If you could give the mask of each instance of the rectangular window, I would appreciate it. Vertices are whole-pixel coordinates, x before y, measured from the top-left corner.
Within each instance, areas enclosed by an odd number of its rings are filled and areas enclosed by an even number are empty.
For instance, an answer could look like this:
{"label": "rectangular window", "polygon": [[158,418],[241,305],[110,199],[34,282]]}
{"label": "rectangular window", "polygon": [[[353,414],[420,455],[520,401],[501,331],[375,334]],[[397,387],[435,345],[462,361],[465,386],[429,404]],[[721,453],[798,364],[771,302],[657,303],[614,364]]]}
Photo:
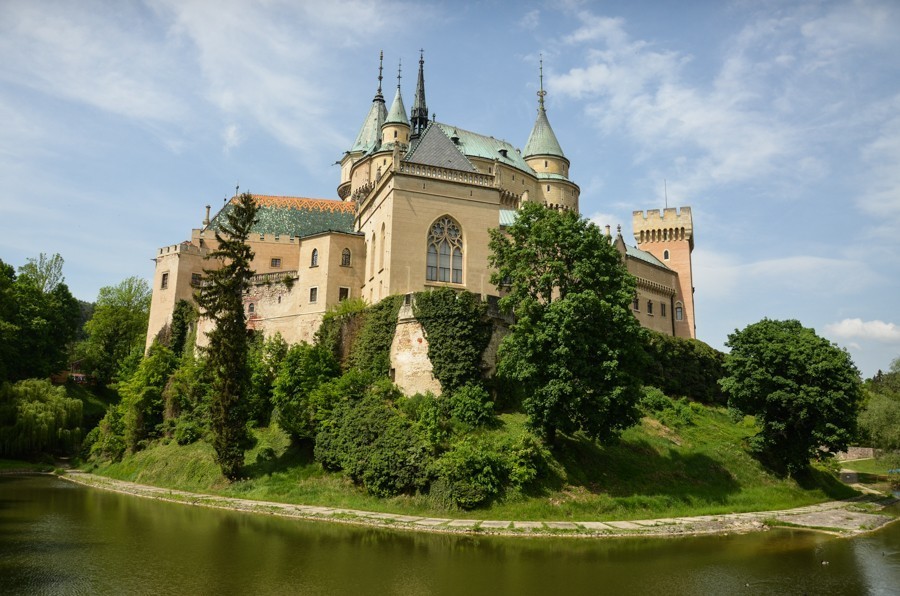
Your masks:
{"label": "rectangular window", "polygon": [[660,306],[660,311],[661,317],[666,317],[666,305],[665,303],[661,303]]}
{"label": "rectangular window", "polygon": [[194,287],[199,287],[201,284],[202,279],[202,275],[199,273],[192,273],[191,276],[191,286]]}
{"label": "rectangular window", "polygon": [[163,274],[162,272],[161,283],[160,288],[164,290],[168,287],[169,274],[168,272],[164,272]]}
{"label": "rectangular window", "polygon": [[339,290],[339,295],[338,297],[339,301],[343,301],[348,299],[350,295],[350,289],[346,287],[340,287]]}
{"label": "rectangular window", "polygon": [[649,300],[648,299],[647,306],[647,313],[651,315],[653,314],[653,302]]}
{"label": "rectangular window", "polygon": [[271,259],[271,268],[279,268],[281,267],[282,259],[277,257]]}
{"label": "rectangular window", "polygon": [[310,287],[309,302],[312,303],[316,303],[317,301],[318,289],[317,287],[312,287],[311,289]]}
{"label": "rectangular window", "polygon": [[633,310],[635,311],[639,311],[639,300],[637,296],[636,295],[633,299]]}

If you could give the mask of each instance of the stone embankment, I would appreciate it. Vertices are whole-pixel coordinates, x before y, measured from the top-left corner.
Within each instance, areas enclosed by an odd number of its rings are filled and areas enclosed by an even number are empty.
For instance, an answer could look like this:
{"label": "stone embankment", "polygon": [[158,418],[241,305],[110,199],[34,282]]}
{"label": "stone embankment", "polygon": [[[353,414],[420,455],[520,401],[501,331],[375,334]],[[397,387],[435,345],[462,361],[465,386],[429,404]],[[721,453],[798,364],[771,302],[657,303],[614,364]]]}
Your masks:
{"label": "stone embankment", "polygon": [[897,499],[870,496],[844,501],[834,501],[788,510],[625,521],[526,521],[437,518],[364,511],[331,507],[287,504],[194,493],[127,482],[78,471],[70,471],[60,477],[67,480],[100,489],[164,501],[244,512],[277,515],[286,517],[418,531],[526,536],[618,537],[703,535],[763,531],[775,526],[802,528],[846,536],[856,535],[876,529],[892,521],[894,517],[879,513],[884,507],[897,503]]}

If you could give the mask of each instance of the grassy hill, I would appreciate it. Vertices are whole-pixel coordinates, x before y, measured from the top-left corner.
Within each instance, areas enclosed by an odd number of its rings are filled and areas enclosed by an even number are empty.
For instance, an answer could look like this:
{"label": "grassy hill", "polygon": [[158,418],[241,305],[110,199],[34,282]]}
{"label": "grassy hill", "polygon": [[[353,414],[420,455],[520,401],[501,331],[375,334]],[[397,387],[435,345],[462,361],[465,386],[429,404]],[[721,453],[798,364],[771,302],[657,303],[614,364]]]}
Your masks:
{"label": "grassy hill", "polygon": [[[506,493],[487,506],[473,511],[452,511],[439,507],[427,494],[384,498],[370,496],[341,473],[327,473],[313,459],[309,446],[291,446],[288,437],[277,427],[257,429],[258,445],[246,454],[246,479],[228,484],[213,459],[213,449],[202,441],[182,447],[172,442],[155,444],[115,464],[90,464],[89,470],[114,478],[165,487],[254,499],[445,517],[533,520],[543,519],[620,520],[782,509],[854,496],[856,492],[837,481],[832,471],[816,466],[802,482],[772,475],[746,453],[743,441],[757,431],[750,417],[736,424],[723,408],[711,408],[695,403],[673,402],[673,406],[642,420],[641,424],[626,431],[617,445],[603,447],[583,437],[563,437],[541,477],[522,492]],[[479,432],[509,434],[523,433],[525,418],[524,414],[501,414],[499,427]]]}

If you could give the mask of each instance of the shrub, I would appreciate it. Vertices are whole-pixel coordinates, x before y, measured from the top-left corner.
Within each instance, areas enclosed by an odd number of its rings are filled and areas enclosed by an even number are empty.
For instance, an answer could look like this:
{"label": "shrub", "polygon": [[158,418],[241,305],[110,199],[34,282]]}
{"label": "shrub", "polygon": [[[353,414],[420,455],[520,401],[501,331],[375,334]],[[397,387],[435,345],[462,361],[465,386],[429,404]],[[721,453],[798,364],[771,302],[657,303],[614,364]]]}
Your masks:
{"label": "shrub", "polygon": [[648,365],[644,368],[643,379],[644,384],[660,387],[667,395],[685,396],[707,403],[725,403],[725,397],[717,381],[725,376],[724,367],[725,355],[699,340],[669,336],[649,330],[645,335],[644,348],[648,355]]}
{"label": "shrub", "polygon": [[442,501],[463,509],[471,509],[489,502],[499,494],[507,476],[507,467],[502,454],[484,442],[470,436],[459,441],[434,462],[430,470],[435,479],[432,488],[435,501]]}
{"label": "shrub", "polygon": [[272,402],[278,409],[278,425],[295,438],[310,438],[315,436],[317,423],[315,409],[311,402],[311,394],[324,383],[336,377],[339,373],[339,367],[332,354],[322,347],[301,343],[291,347],[281,364],[272,392]]}
{"label": "shrub", "polygon": [[453,417],[459,421],[474,427],[487,425],[494,420],[494,413],[493,402],[490,401],[488,393],[480,385],[469,383],[454,391],[448,398],[450,411]]}

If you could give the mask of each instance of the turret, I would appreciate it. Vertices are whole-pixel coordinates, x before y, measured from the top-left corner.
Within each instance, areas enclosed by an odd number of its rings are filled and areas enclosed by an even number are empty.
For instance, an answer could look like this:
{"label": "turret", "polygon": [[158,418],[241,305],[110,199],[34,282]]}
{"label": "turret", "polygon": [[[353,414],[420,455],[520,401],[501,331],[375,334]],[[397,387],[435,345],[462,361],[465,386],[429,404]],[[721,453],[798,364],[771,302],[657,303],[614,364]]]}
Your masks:
{"label": "turret", "polygon": [[424,130],[428,124],[429,120],[428,110],[425,97],[424,76],[424,59],[423,54],[424,50],[420,50],[420,57],[417,84],[414,102],[411,112],[411,134],[412,138],[417,138]]}
{"label": "turret", "polygon": [[382,128],[382,140],[385,145],[408,145],[410,134],[410,124],[407,118],[404,104],[402,98],[400,85],[401,73],[398,65],[397,85],[396,94]]}
{"label": "turret", "polygon": [[558,208],[578,210],[579,187],[568,179],[570,161],[566,158],[548,119],[544,103],[546,92],[543,88],[543,67],[541,58],[540,67],[540,85],[538,93],[539,102],[536,120],[525,147],[523,157],[526,163],[536,172],[545,204]]}
{"label": "turret", "polygon": [[680,211],[674,208],[667,208],[661,214],[659,210],[634,211],[632,220],[634,236],[639,249],[650,253],[678,274],[678,284],[673,308],[675,330],[675,336],[696,338],[696,330],[694,308],[691,255],[694,245],[692,214],[690,207],[681,207]]}
{"label": "turret", "polygon": [[350,191],[350,176],[353,163],[366,154],[380,147],[382,140],[382,127],[387,117],[387,112],[382,91],[383,50],[380,54],[378,82],[378,87],[370,109],[361,127],[353,146],[345,153],[341,161],[341,182],[338,188],[338,194],[342,199],[346,199]]}

